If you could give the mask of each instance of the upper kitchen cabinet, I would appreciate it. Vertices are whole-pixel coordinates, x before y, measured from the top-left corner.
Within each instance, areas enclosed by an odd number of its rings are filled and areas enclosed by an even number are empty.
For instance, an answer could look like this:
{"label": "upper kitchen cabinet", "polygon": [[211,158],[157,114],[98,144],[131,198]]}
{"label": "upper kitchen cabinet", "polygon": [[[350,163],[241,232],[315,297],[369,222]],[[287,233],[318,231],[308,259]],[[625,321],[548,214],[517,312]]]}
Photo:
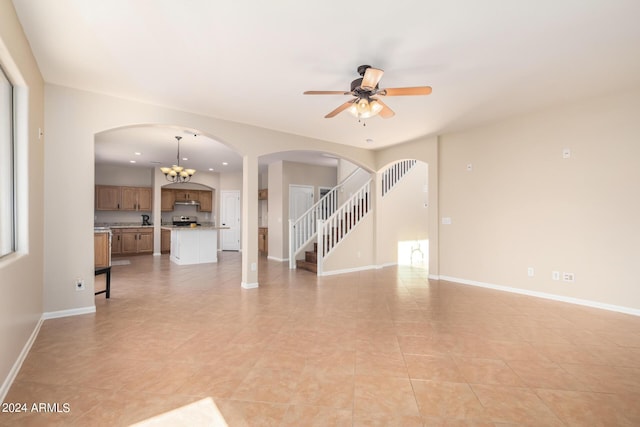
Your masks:
{"label": "upper kitchen cabinet", "polygon": [[138,211],[152,211],[152,189],[148,187],[121,187],[121,210]]}
{"label": "upper kitchen cabinet", "polygon": [[213,195],[212,191],[206,191],[200,190],[198,197],[199,204],[198,211],[203,212],[212,212],[213,208],[213,200],[212,202]]}
{"label": "upper kitchen cabinet", "polygon": [[193,203],[199,212],[213,212],[213,191],[209,190],[185,189],[181,189],[163,188],[161,191],[161,210],[164,212],[173,211],[176,203],[184,204],[185,202],[189,204]]}
{"label": "upper kitchen cabinet", "polygon": [[149,187],[129,187],[109,186],[97,185],[95,190],[96,206],[96,210],[107,210],[111,211],[115,210],[126,211],[143,211],[150,212],[152,209],[152,189]]}
{"label": "upper kitchen cabinet", "polygon": [[95,190],[96,210],[120,210],[120,193],[121,195],[120,187],[116,186],[111,186],[97,185]]}
{"label": "upper kitchen cabinet", "polygon": [[161,211],[165,212],[174,210],[175,198],[175,190],[162,188],[161,191]]}
{"label": "upper kitchen cabinet", "polygon": [[199,201],[199,195],[200,191],[198,190],[174,190],[175,192],[175,200],[176,202],[180,202]]}

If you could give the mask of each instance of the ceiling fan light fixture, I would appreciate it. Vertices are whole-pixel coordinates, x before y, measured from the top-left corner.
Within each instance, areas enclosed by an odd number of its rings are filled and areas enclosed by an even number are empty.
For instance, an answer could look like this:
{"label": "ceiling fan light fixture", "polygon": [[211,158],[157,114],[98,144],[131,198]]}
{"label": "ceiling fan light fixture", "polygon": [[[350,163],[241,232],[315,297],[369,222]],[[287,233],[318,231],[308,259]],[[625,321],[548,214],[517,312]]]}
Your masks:
{"label": "ceiling fan light fixture", "polygon": [[375,99],[371,100],[365,98],[361,98],[356,102],[351,105],[348,110],[355,117],[359,119],[364,119],[372,117],[378,114],[382,109],[382,105],[378,103]]}

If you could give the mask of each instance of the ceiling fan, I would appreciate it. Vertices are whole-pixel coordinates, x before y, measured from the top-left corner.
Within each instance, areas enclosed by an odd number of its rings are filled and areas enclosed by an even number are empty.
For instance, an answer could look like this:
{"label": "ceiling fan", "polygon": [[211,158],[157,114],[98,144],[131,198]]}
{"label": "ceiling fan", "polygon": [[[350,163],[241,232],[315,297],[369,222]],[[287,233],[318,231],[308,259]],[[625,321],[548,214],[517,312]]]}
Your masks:
{"label": "ceiling fan", "polygon": [[369,65],[360,65],[357,70],[361,77],[351,81],[351,91],[305,91],[304,95],[351,95],[355,97],[341,105],[326,115],[325,118],[330,118],[334,117],[341,112],[348,109],[351,114],[360,119],[372,117],[379,114],[383,118],[389,118],[395,115],[394,111],[389,108],[379,97],[388,96],[425,95],[431,94],[432,88],[428,86],[393,88],[380,89],[378,84],[384,72],[383,70],[374,68]]}

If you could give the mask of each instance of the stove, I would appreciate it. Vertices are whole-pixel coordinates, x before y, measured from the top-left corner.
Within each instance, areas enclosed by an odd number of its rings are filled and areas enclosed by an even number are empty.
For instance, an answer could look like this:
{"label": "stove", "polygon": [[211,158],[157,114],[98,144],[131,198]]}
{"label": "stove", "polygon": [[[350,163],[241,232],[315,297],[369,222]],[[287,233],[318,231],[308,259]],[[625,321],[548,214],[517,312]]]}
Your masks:
{"label": "stove", "polygon": [[197,223],[197,217],[193,216],[173,216],[172,219],[172,224],[175,226],[183,226],[188,227],[192,225],[192,224],[196,224],[197,227],[201,224]]}

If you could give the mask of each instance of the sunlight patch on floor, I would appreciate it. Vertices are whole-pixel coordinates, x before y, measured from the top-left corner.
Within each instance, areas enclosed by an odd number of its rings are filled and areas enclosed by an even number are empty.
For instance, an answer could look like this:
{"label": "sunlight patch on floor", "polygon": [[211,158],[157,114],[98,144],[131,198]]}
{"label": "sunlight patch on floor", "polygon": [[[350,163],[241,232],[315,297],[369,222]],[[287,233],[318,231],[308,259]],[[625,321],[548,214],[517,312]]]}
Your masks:
{"label": "sunlight patch on floor", "polygon": [[209,397],[181,407],[164,413],[132,425],[132,427],[169,427],[184,426],[195,427],[199,426],[220,427],[228,427],[228,425],[212,399]]}
{"label": "sunlight patch on floor", "polygon": [[429,245],[428,238],[424,240],[418,240],[402,241],[398,242],[398,265],[409,266],[428,269],[429,253]]}

